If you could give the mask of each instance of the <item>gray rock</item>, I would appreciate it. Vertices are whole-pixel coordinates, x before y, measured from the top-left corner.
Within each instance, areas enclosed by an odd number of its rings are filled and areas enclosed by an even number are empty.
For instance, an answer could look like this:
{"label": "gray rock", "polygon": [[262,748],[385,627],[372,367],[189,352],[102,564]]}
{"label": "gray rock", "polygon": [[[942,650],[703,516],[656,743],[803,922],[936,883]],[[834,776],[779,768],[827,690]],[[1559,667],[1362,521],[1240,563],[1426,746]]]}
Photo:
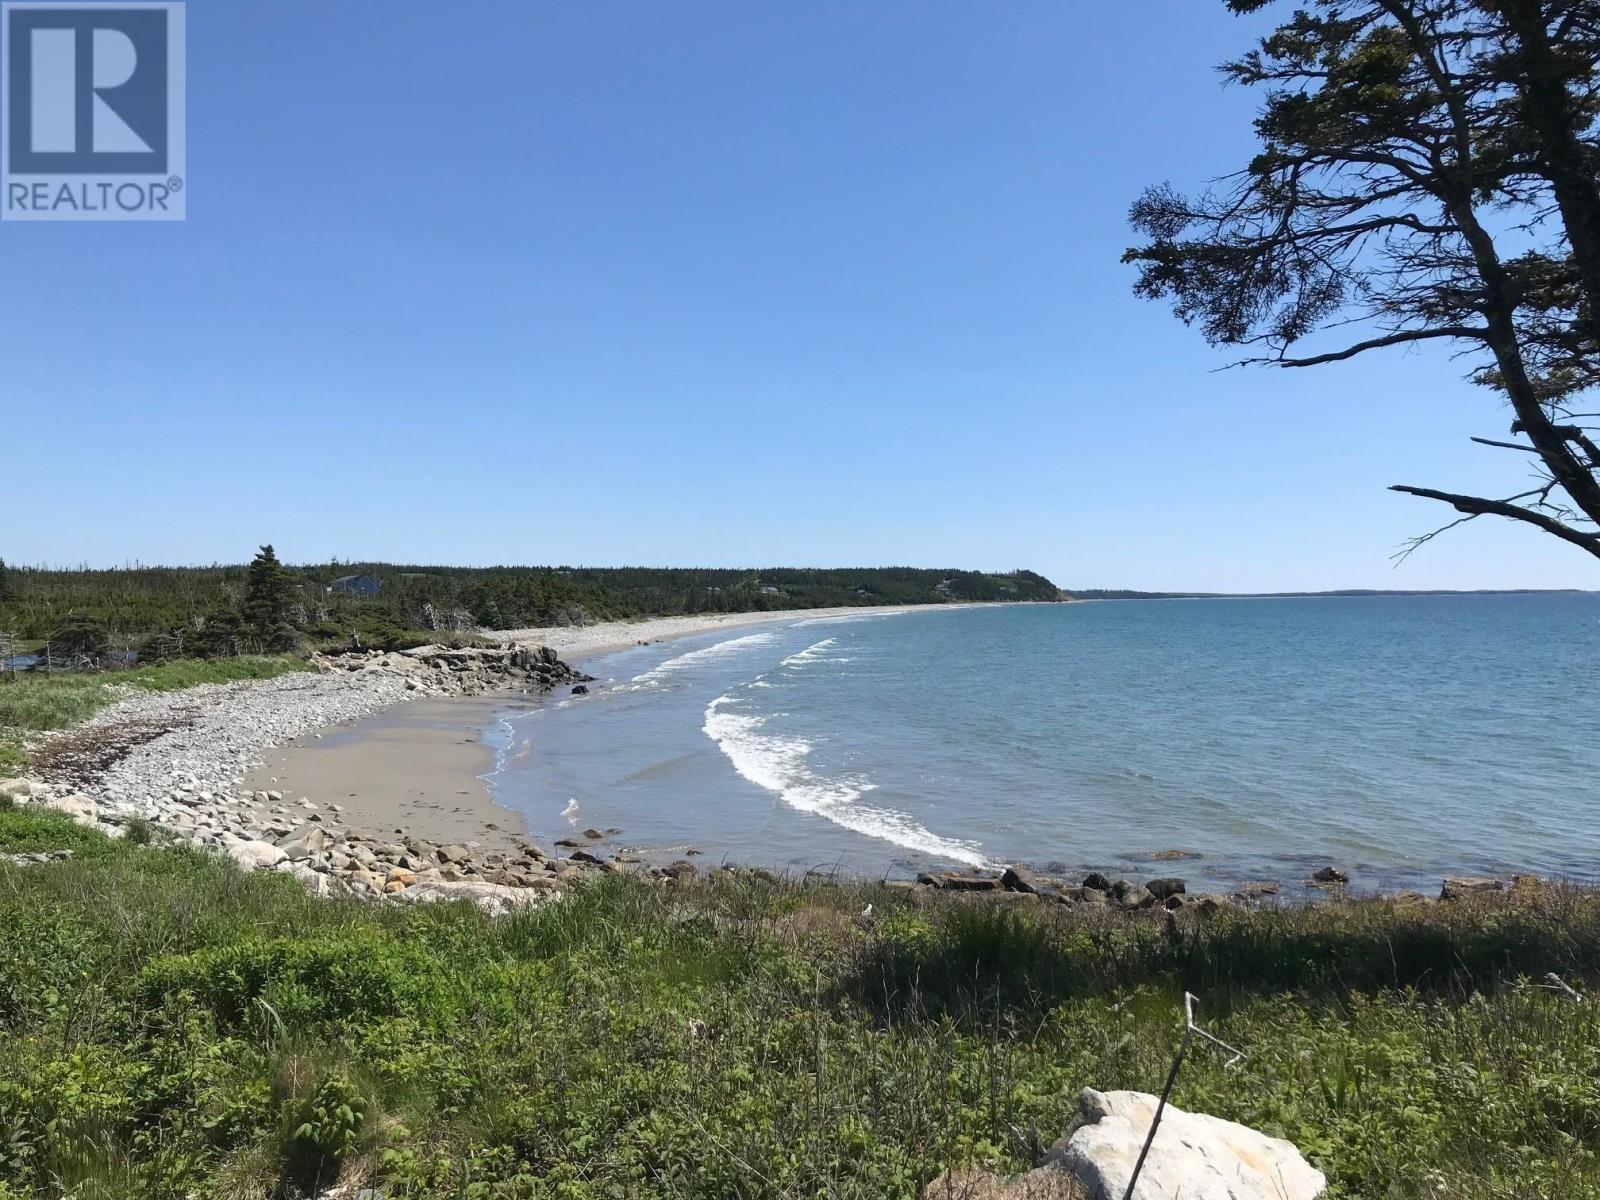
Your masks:
{"label": "gray rock", "polygon": [[1447,901],[1458,900],[1473,896],[1479,896],[1496,893],[1505,889],[1503,883],[1496,879],[1481,877],[1453,877],[1444,879],[1439,899]]}
{"label": "gray rock", "polygon": [[1123,888],[1113,890],[1111,897],[1116,904],[1125,910],[1137,910],[1152,907],[1158,902],[1155,896],[1146,886],[1130,884]]}
{"label": "gray rock", "polygon": [[991,892],[1000,890],[1000,881],[999,877],[970,875],[958,872],[946,872],[937,876],[937,886],[945,890],[981,892]]}
{"label": "gray rock", "polygon": [[92,828],[99,820],[99,807],[91,800],[82,794],[71,794],[66,796],[53,798],[45,801],[48,806],[70,817],[77,824]]}
{"label": "gray rock", "polygon": [[1083,879],[1081,887],[1104,893],[1112,891],[1113,883],[1104,875],[1098,872],[1092,872]]}
{"label": "gray rock", "polygon": [[299,830],[294,835],[278,839],[277,843],[291,859],[305,859],[311,857],[313,852],[325,850],[333,841],[324,829],[313,826]]}
{"label": "gray rock", "polygon": [[410,903],[428,903],[457,900],[468,900],[490,915],[501,915],[526,907],[530,907],[558,897],[559,893],[553,891],[510,886],[484,881],[442,882],[419,882],[394,894],[394,898]]}
{"label": "gray rock", "polygon": [[[1207,1115],[1188,1113],[1168,1104],[1131,1200],[1289,1200],[1312,1200],[1326,1189],[1326,1177],[1311,1166],[1291,1142],[1270,1137],[1246,1126]],[[1100,1092],[1086,1088],[1079,1096],[1078,1115],[1064,1138],[1053,1147],[1046,1162],[1079,1181],[1091,1200],[1123,1200],[1155,1112],[1157,1096],[1129,1091]]]}
{"label": "gray rock", "polygon": [[313,895],[325,897],[335,894],[335,886],[330,876],[319,871],[310,864],[303,862],[295,862],[289,868],[289,873]]}
{"label": "gray rock", "polygon": [[435,852],[438,862],[446,864],[462,864],[470,861],[473,856],[472,851],[466,847],[458,844],[454,844],[439,847]]}
{"label": "gray rock", "polygon": [[227,852],[231,858],[243,868],[248,870],[273,868],[287,859],[286,851],[275,845],[262,841],[241,841],[229,846]]}
{"label": "gray rock", "polygon": [[1148,881],[1145,886],[1150,893],[1155,896],[1157,900],[1165,900],[1173,896],[1180,895],[1186,892],[1186,882],[1180,878],[1168,877]]}
{"label": "gray rock", "polygon": [[1000,879],[1000,886],[1010,892],[1033,893],[1038,892],[1037,880],[1032,871],[1025,867],[1013,865],[1006,868]]}

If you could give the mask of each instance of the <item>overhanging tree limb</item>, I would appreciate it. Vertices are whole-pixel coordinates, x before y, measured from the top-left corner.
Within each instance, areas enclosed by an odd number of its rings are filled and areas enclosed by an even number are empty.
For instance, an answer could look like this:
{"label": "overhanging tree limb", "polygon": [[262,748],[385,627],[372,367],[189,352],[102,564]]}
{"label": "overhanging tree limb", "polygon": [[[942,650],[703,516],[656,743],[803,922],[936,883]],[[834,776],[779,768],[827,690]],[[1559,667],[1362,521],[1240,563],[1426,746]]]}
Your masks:
{"label": "overhanging tree limb", "polygon": [[1530,524],[1583,549],[1600,559],[1600,535],[1582,532],[1545,513],[1508,502],[1408,485],[1391,485],[1390,490],[1450,504],[1457,511],[1469,516],[1494,515]]}
{"label": "overhanging tree limb", "polygon": [[1306,367],[1346,360],[1368,351],[1413,342],[1442,338],[1474,338],[1482,340],[1488,331],[1481,327],[1453,326],[1443,328],[1400,332],[1364,341],[1339,351],[1301,358],[1276,357],[1268,359],[1246,360],[1253,362],[1266,362],[1285,367]]}
{"label": "overhanging tree limb", "polygon": [[[1138,294],[1171,300],[1179,319],[1198,324],[1212,343],[1261,348],[1249,363],[1301,368],[1343,361],[1377,349],[1452,338],[1478,354],[1471,378],[1502,392],[1527,443],[1480,441],[1538,455],[1543,483],[1532,506],[1410,485],[1396,489],[1457,506],[1466,518],[1493,514],[1522,522],[1600,555],[1600,471],[1600,446],[1571,422],[1572,398],[1600,383],[1600,8],[1593,0],[1303,0],[1286,22],[1223,72],[1234,81],[1263,88],[1266,97],[1256,123],[1262,149],[1222,192],[1188,199],[1166,186],[1151,189],[1132,207],[1131,224],[1147,240],[1123,256],[1139,268]],[[1374,335],[1326,353],[1296,353],[1305,338],[1353,323]],[[1236,12],[1265,9],[1273,0],[1228,0]]]}

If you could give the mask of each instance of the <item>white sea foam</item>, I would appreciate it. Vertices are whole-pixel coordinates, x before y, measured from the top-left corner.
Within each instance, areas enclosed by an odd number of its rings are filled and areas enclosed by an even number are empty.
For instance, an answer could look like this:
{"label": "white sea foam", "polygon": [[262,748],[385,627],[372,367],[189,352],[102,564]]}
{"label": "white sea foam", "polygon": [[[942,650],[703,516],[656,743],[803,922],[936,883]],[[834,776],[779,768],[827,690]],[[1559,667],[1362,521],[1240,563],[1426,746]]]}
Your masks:
{"label": "white sea foam", "polygon": [[836,639],[829,638],[818,642],[804,650],[789,656],[782,660],[781,666],[794,667],[802,666],[817,660],[822,656],[821,652],[836,644]]}
{"label": "white sea foam", "polygon": [[743,778],[777,795],[793,809],[817,815],[843,828],[933,856],[942,857],[980,867],[987,863],[977,843],[946,838],[932,833],[908,814],[859,802],[875,785],[865,777],[849,775],[823,776],[811,770],[808,761],[813,746],[803,738],[764,732],[769,718],[738,711],[741,701],[731,692],[712,701],[706,709],[703,728]]}
{"label": "white sea foam", "polygon": [[[817,617],[795,622],[791,628],[801,628],[821,624],[843,624],[869,620],[877,620],[907,615],[907,610],[895,609],[885,612],[861,611],[824,617]],[[930,611],[939,606],[929,606]]]}
{"label": "white sea foam", "polygon": [[652,669],[634,677],[623,689],[632,691],[658,689],[677,674],[700,665],[733,655],[751,647],[769,643],[775,639],[776,633],[764,632],[735,638],[691,651],[668,660]]}

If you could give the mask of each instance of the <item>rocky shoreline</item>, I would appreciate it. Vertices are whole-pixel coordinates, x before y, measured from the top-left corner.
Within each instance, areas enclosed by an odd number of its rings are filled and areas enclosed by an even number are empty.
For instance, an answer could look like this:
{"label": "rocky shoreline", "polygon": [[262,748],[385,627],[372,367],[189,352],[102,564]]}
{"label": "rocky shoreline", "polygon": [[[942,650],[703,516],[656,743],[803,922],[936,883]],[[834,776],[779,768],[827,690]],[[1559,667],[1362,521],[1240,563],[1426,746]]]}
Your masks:
{"label": "rocky shoreline", "polygon": [[[673,884],[700,874],[687,857],[663,866],[602,845],[620,830],[593,830],[559,840],[548,850],[521,838],[500,838],[507,845],[492,849],[470,839],[429,841],[403,829],[356,828],[339,803],[242,785],[266,752],[420,696],[475,696],[492,692],[544,695],[562,686],[581,694],[590,677],[572,669],[549,647],[458,648],[427,646],[405,651],[312,656],[313,671],[161,694],[135,691],[83,725],[49,740],[36,756],[36,778],[0,780],[0,797],[52,807],[117,837],[142,827],[225,853],[245,868],[289,873],[315,894],[420,902],[464,897],[495,913],[548,899],[587,875],[615,871]],[[1251,907],[1274,901],[1284,889],[1276,882],[1246,883],[1228,894],[1190,893],[1185,880],[1170,876],[1135,882],[1092,872],[1074,883],[1016,865],[999,872],[933,871],[889,885],[908,890],[949,892],[998,903],[1055,903],[1125,912],[1214,912],[1226,906]],[[1484,878],[1446,878],[1438,899],[1529,892],[1539,881],[1522,875],[1509,882]],[[1344,896],[1350,879],[1335,867],[1323,867],[1303,883]],[[1413,905],[1435,902],[1416,891],[1402,891],[1387,899]],[[765,869],[723,866],[718,871],[770,875]]]}
{"label": "rocky shoreline", "polygon": [[497,912],[545,896],[578,873],[600,869],[596,854],[557,861],[529,843],[513,855],[466,845],[431,845],[409,835],[348,827],[341,805],[240,786],[265,751],[375,713],[410,698],[509,692],[543,695],[562,685],[580,687],[590,678],[564,664],[549,647],[458,648],[427,646],[405,651],[312,656],[313,671],[158,694],[129,689],[127,697],[80,726],[48,740],[36,755],[33,777],[0,780],[0,794],[14,802],[48,806],[113,836],[152,830],[226,854],[246,869],[271,869],[290,874],[315,893],[425,900],[465,897]]}
{"label": "rocky shoreline", "polygon": [[[1000,872],[956,871],[920,873],[915,880],[893,884],[908,889],[945,891],[1009,902],[1042,902],[1095,907],[1124,912],[1152,910],[1214,912],[1226,906],[1253,906],[1276,900],[1283,892],[1283,885],[1275,881],[1246,882],[1230,893],[1190,893],[1185,879],[1168,876],[1135,883],[1123,878],[1113,880],[1099,872],[1089,872],[1075,885],[1064,879],[1038,874],[1026,866],[1014,865]],[[1424,904],[1498,895],[1522,898],[1537,893],[1545,883],[1536,876],[1519,874],[1507,881],[1488,877],[1445,877],[1437,898],[1409,889],[1377,897],[1398,904]],[[1316,870],[1302,883],[1335,898],[1348,898],[1349,875],[1330,865]]]}

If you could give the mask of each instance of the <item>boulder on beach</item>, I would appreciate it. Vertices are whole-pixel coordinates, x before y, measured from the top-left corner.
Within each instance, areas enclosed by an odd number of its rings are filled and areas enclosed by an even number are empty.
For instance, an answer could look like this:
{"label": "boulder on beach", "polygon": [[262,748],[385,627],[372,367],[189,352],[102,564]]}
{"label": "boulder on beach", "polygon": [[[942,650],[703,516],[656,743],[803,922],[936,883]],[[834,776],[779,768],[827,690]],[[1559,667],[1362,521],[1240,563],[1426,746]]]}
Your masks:
{"label": "boulder on beach", "polygon": [[463,882],[419,882],[410,886],[402,886],[392,894],[396,899],[412,903],[429,903],[460,900],[468,900],[490,915],[497,916],[560,897],[558,892],[515,887],[484,881]]}
{"label": "boulder on beach", "polygon": [[[1326,1176],[1311,1166],[1291,1142],[1269,1136],[1244,1125],[1203,1114],[1187,1112],[1167,1105],[1131,1200],[1312,1200],[1326,1189]],[[1156,1111],[1157,1096],[1129,1091],[1101,1092],[1087,1088],[1079,1095],[1078,1114],[1065,1136],[1053,1146],[1045,1161],[1081,1184],[1089,1200],[1123,1200]]]}
{"label": "boulder on beach", "polygon": [[1439,899],[1448,901],[1497,893],[1504,890],[1504,885],[1497,879],[1482,877],[1453,877],[1444,879]]}
{"label": "boulder on beach", "polygon": [[1038,879],[1031,870],[1022,866],[1008,866],[1002,874],[1000,880],[1001,887],[1008,891],[1027,893],[1034,893],[1038,891]]}
{"label": "boulder on beach", "polygon": [[1172,877],[1154,879],[1149,881],[1144,885],[1150,893],[1155,896],[1157,900],[1165,900],[1173,896],[1180,895],[1186,892],[1186,883],[1183,879]]}
{"label": "boulder on beach", "polygon": [[996,877],[972,875],[956,872],[945,872],[936,876],[936,885],[944,890],[986,892],[996,891],[1000,889],[1000,879]]}
{"label": "boulder on beach", "polygon": [[97,805],[87,797],[79,793],[47,800],[48,806],[69,817],[78,825],[93,827],[99,819],[99,810]]}
{"label": "boulder on beach", "polygon": [[272,843],[261,841],[240,841],[227,846],[227,853],[237,864],[247,870],[274,868],[288,857],[284,850]]}

